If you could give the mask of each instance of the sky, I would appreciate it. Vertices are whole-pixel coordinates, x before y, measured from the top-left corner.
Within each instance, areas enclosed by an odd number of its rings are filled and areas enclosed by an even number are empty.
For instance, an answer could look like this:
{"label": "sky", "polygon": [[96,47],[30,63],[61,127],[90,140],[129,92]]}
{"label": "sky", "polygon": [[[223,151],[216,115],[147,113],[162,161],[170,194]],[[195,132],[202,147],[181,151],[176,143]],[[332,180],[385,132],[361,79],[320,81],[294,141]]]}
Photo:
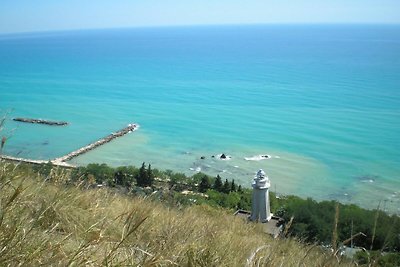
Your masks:
{"label": "sky", "polygon": [[400,24],[400,0],[0,0],[0,33],[43,31],[102,28],[115,28],[153,26],[231,24],[286,24],[331,23]]}

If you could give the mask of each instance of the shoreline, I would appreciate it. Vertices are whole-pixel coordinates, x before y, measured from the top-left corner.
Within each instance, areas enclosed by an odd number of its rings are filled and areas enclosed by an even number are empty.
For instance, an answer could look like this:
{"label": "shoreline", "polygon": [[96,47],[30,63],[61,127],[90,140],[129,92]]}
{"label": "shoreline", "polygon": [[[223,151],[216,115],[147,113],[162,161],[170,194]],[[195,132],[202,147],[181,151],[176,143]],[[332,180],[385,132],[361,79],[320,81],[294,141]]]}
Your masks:
{"label": "shoreline", "polygon": [[[272,187],[271,185],[270,191],[275,193],[278,196],[291,196],[289,195],[297,196],[304,199],[311,198],[319,202],[322,201],[329,201],[334,200],[346,205],[353,204],[366,209],[371,210],[375,209],[379,206],[384,211],[389,214],[393,214],[400,215],[400,211],[396,203],[400,203],[399,196],[400,198],[400,192],[397,193],[386,190],[385,195],[390,195],[396,197],[395,199],[383,198],[377,197],[383,195],[384,190],[374,190],[373,187],[366,189],[355,188],[352,193],[348,193],[344,192],[340,193],[332,191],[323,191],[323,194],[319,191],[314,190],[310,191],[286,190],[281,187],[276,185],[279,181],[278,175],[270,175],[271,171],[268,174],[271,180]],[[225,173],[220,174],[224,181],[224,178],[235,179],[235,182],[243,186],[243,188],[251,188],[250,183],[244,183],[231,174],[225,172]],[[73,164],[65,163],[59,164],[52,162],[56,167],[69,168],[85,167],[90,163],[84,164]],[[22,162],[30,164],[45,164],[49,161],[39,160],[24,161],[22,158]],[[162,171],[169,169],[175,173],[179,173],[179,171],[171,168],[164,168],[152,163],[152,166]],[[21,161],[21,158],[16,158],[4,156],[0,156],[1,158],[15,162]],[[198,173],[191,171],[183,174],[189,178]],[[131,164],[115,165],[110,165],[106,163],[110,167],[115,168],[121,166],[132,166]],[[360,187],[371,184],[369,183],[360,182],[356,187]],[[210,177],[214,177],[216,176],[208,172],[201,172]],[[90,162],[96,164],[102,164],[105,162],[99,161],[95,162]],[[225,161],[216,159],[217,162],[226,163]],[[248,174],[249,179],[253,177],[254,174]],[[313,194],[314,193],[319,192],[319,194]]]}
{"label": "shoreline", "polygon": [[[378,202],[384,204],[375,206],[367,206],[363,205],[357,201],[344,201],[340,199],[336,198],[323,198],[321,199],[310,194],[305,194],[286,193],[278,192],[274,190],[273,184],[270,188],[270,192],[274,193],[276,196],[276,198],[284,198],[292,196],[300,198],[305,200],[309,198],[317,202],[328,201],[336,201],[344,205],[354,205],[363,209],[370,210],[379,210],[389,215],[393,215],[400,216],[400,212],[393,209],[389,209],[387,205],[388,200],[384,201],[382,200]],[[41,160],[32,160],[20,158],[11,157],[11,156],[0,155],[0,161],[7,161],[23,163],[23,164],[42,165],[49,163],[49,161]],[[76,166],[68,164],[60,164],[54,163],[50,161],[54,166],[62,168],[73,169],[80,167],[87,167],[85,166]],[[251,186],[247,185],[243,185],[243,188],[251,189]],[[155,168],[162,172],[166,172],[166,170]],[[186,178],[189,179],[193,176],[188,176],[185,174]],[[111,168],[116,168],[118,167],[106,165]],[[206,173],[203,173],[210,177],[214,177]],[[101,163],[92,163],[95,164],[103,164]],[[161,181],[160,178],[156,180]],[[126,167],[127,165],[123,165]]]}
{"label": "shoreline", "polygon": [[[372,209],[376,208],[379,203],[387,199],[387,209],[396,214],[400,214],[400,210],[396,207],[400,200],[400,193],[395,198],[391,198],[399,189],[389,181],[378,179],[372,183],[358,179],[363,175],[355,175],[343,178],[333,174],[329,166],[322,164],[318,160],[301,155],[275,150],[266,151],[272,158],[259,161],[246,161],[243,157],[262,154],[252,149],[242,151],[242,149],[234,150],[215,149],[209,150],[184,150],[180,151],[150,150],[148,142],[138,144],[136,139],[117,140],[114,146],[106,146],[94,152],[81,156],[72,162],[80,167],[92,163],[103,163],[113,167],[134,165],[138,166],[143,162],[151,163],[155,168],[162,170],[169,169],[190,176],[195,175],[198,171],[214,177],[218,174],[223,178],[235,179],[237,183],[245,187],[250,187],[250,181],[258,169],[263,168],[268,175],[272,183],[271,190],[287,195],[297,195],[305,198],[310,197],[319,201],[326,200],[336,200],[348,204],[356,204],[365,208]],[[227,151],[233,157],[229,160],[222,160],[210,157]],[[126,156],[121,151],[128,150],[138,152]],[[206,159],[201,159],[201,156],[206,156]]]}

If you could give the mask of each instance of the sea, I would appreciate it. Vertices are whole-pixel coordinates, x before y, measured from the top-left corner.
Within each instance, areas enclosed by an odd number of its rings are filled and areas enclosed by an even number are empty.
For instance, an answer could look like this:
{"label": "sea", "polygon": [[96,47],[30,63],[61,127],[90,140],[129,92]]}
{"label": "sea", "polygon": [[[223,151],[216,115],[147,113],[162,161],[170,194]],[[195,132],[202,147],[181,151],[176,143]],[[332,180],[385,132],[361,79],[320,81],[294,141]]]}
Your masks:
{"label": "sea", "polygon": [[[198,26],[160,27],[0,34],[0,113],[8,119],[1,134],[9,137],[2,153],[9,155],[33,159],[51,159],[59,157],[120,129],[131,123],[139,123],[140,129],[74,159],[70,163],[82,166],[91,163],[105,163],[112,166],[129,165],[139,166],[144,162],[152,164],[153,168],[181,172],[190,175],[200,172],[223,177],[249,188],[257,170],[264,169],[271,182],[271,190],[280,195],[293,194],[318,200],[337,200],[373,209],[378,207],[392,213],[400,213],[400,25],[228,25],[224,26]],[[38,118],[69,122],[68,126],[60,127],[12,122],[15,117]],[[225,154],[227,159],[220,159],[220,154]]]}

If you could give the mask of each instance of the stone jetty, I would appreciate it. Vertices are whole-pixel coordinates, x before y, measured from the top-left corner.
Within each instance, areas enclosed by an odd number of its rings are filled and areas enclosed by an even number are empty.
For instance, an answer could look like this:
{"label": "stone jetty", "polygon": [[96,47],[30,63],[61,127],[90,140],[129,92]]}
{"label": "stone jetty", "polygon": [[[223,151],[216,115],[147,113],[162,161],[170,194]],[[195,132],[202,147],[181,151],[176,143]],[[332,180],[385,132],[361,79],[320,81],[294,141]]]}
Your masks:
{"label": "stone jetty", "polygon": [[66,162],[76,157],[107,143],[115,139],[137,130],[140,126],[137,124],[128,124],[128,126],[120,130],[100,139],[97,141],[89,144],[64,156],[51,160],[37,160],[20,158],[9,156],[4,155],[0,155],[0,159],[8,160],[11,161],[28,163],[33,164],[44,164],[50,161],[53,165],[57,166],[73,168],[76,167]]}
{"label": "stone jetty", "polygon": [[98,141],[89,144],[62,157],[52,160],[53,163],[57,165],[61,165],[67,161],[68,161],[78,156],[86,153],[89,151],[94,149],[115,139],[124,135],[132,132],[138,129],[140,125],[134,124],[129,124],[128,126],[118,131],[100,139]]}
{"label": "stone jetty", "polygon": [[13,120],[15,121],[27,123],[38,124],[42,124],[54,126],[63,126],[68,125],[68,122],[62,121],[52,121],[41,119],[23,118],[14,118]]}

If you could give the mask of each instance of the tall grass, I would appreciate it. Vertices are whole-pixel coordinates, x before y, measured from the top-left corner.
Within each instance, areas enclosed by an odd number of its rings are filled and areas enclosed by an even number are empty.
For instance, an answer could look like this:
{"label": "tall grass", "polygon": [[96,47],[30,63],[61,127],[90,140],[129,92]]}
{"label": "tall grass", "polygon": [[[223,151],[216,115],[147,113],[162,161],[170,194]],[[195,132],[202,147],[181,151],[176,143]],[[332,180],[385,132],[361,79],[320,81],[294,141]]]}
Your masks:
{"label": "tall grass", "polygon": [[351,263],[339,262],[335,257],[315,246],[304,245],[293,239],[275,240],[264,234],[261,224],[248,223],[234,217],[228,211],[207,206],[191,206],[180,210],[166,207],[161,203],[144,198],[130,197],[106,188],[98,189],[85,189],[80,186],[67,186],[61,182],[65,177],[65,173],[55,170],[49,177],[33,176],[11,166],[0,162],[0,266],[186,266],[350,266]]}

